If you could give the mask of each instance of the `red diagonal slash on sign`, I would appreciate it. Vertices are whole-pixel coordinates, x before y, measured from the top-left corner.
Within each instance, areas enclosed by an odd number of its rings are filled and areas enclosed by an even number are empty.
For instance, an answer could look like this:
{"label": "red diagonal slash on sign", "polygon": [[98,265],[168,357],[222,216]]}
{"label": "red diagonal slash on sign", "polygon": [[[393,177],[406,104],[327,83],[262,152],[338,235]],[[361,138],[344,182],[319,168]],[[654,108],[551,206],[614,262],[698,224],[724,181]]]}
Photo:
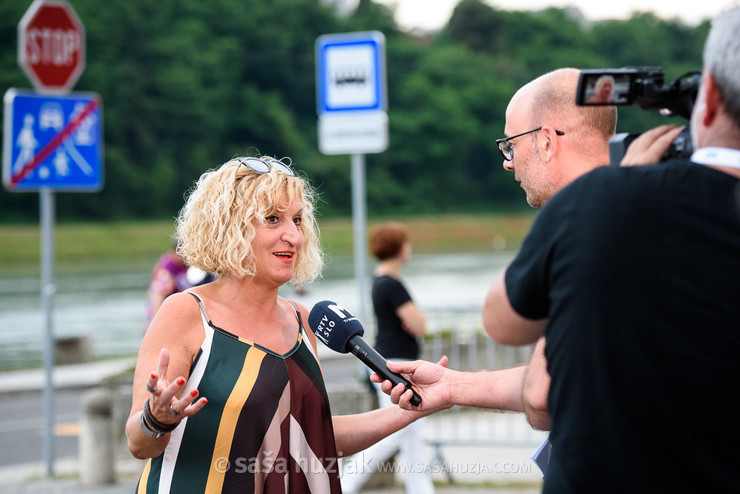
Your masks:
{"label": "red diagonal slash on sign", "polygon": [[30,173],[52,153],[92,112],[96,110],[100,103],[98,98],[93,98],[78,115],[74,118],[50,141],[16,174],[10,179],[10,186],[14,187]]}

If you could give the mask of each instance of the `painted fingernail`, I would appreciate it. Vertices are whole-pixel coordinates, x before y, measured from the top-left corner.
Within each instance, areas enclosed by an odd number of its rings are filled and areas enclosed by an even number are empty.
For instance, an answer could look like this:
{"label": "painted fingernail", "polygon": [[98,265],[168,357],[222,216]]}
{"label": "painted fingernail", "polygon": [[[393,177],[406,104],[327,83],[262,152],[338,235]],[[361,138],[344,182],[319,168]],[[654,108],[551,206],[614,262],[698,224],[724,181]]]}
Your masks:
{"label": "painted fingernail", "polygon": [[183,385],[185,383],[185,379],[184,378],[180,378],[177,380],[177,384],[179,385]]}
{"label": "painted fingernail", "polygon": [[196,390],[192,390],[190,393],[191,397],[194,397],[198,395],[198,391]]}
{"label": "painted fingernail", "polygon": [[153,372],[152,372],[150,376],[152,379],[156,379],[157,378],[157,374]]}

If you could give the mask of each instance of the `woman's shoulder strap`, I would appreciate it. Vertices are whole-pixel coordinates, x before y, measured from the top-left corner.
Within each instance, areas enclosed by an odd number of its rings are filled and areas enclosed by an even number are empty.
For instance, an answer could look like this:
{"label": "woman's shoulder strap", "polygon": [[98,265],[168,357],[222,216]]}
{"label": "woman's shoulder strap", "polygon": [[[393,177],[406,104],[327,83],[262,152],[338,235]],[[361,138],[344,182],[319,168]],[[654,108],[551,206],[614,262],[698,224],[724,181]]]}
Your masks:
{"label": "woman's shoulder strap", "polygon": [[201,313],[204,319],[208,324],[209,325],[211,324],[211,320],[200,297],[194,293],[189,291],[185,291],[185,293],[187,293],[193,296],[196,300],[198,304]]}
{"label": "woman's shoulder strap", "polygon": [[294,309],[295,312],[299,323],[300,328],[303,329],[303,326],[301,314],[299,309],[296,303],[292,300],[287,300]]}

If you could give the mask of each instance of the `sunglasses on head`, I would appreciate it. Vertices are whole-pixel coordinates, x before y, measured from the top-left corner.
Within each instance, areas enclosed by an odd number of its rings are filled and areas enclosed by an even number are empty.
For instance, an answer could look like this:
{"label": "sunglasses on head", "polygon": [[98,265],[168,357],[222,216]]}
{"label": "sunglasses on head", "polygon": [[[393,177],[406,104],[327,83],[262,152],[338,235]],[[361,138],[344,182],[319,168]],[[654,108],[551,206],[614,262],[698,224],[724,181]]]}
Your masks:
{"label": "sunglasses on head", "polygon": [[253,157],[237,157],[236,160],[251,170],[259,174],[264,174],[269,173],[274,166],[278,171],[290,176],[294,176],[294,173],[290,167],[283,162],[273,159],[265,160]]}

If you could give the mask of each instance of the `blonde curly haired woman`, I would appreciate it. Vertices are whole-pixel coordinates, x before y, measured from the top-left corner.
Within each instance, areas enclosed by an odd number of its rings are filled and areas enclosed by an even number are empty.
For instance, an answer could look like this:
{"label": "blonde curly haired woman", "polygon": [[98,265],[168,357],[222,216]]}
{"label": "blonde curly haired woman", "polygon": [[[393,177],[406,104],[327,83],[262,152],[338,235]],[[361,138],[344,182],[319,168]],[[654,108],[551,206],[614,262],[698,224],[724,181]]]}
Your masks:
{"label": "blonde curly haired woman", "polygon": [[218,280],[168,297],[154,318],[140,347],[134,380],[132,407],[126,428],[130,452],[137,458],[149,458],[139,482],[139,492],[265,492],[340,493],[338,456],[358,452],[419,418],[422,414],[393,407],[364,414],[332,417],[317,354],[315,335],[307,328],[308,312],[305,306],[277,295],[280,287],[288,282],[299,288],[321,273],[322,261],[314,212],[314,192],[308,182],[283,161],[265,156],[233,159],[201,176],[177,219],[178,250],[188,264],[218,275]]}

